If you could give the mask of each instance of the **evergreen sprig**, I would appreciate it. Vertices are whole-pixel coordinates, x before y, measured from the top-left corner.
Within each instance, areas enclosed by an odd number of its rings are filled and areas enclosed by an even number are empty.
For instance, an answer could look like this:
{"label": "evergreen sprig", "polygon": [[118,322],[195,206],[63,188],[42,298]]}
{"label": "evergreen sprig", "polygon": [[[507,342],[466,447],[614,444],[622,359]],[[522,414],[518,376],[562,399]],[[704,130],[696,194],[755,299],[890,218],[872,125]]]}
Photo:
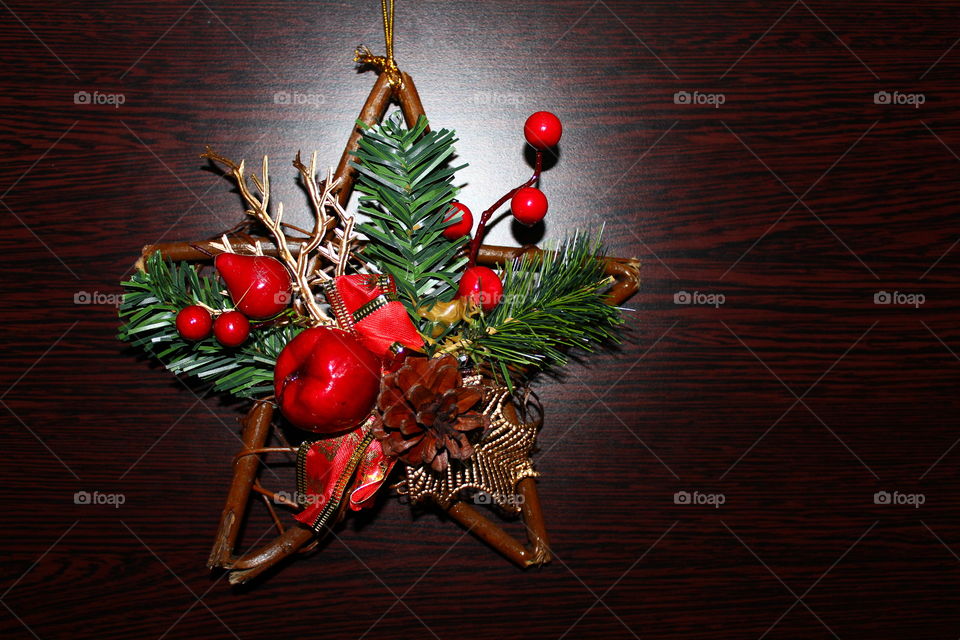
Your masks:
{"label": "evergreen sprig", "polygon": [[468,165],[452,167],[448,163],[454,153],[455,136],[451,130],[428,131],[427,119],[421,116],[413,128],[407,130],[401,113],[395,112],[377,126],[369,127],[358,121],[363,130],[355,156],[358,161],[350,163],[358,170],[359,211],[371,219],[357,228],[370,240],[363,250],[363,257],[372,262],[380,272],[393,276],[399,294],[416,326],[424,323],[415,310],[437,300],[448,299],[455,288],[457,271],[467,259],[458,254],[467,238],[451,241],[441,234],[445,228],[459,219],[444,221],[458,190],[452,183],[455,172]]}
{"label": "evergreen sprig", "polygon": [[125,292],[119,311],[122,322],[118,337],[154,357],[173,373],[191,375],[213,383],[214,390],[227,392],[241,398],[260,397],[273,391],[273,376],[276,360],[283,346],[302,330],[294,325],[269,325],[253,330],[247,342],[236,349],[225,348],[212,337],[196,342],[185,341],[178,333],[175,324],[177,312],[190,304],[202,304],[217,310],[230,309],[233,303],[222,291],[217,280],[199,275],[196,269],[187,263],[175,264],[162,258],[159,252],[148,257],[146,271],[139,271],[122,284]]}
{"label": "evergreen sprig", "polygon": [[582,233],[577,233],[559,244],[553,251],[525,254],[518,260],[507,263],[502,278],[505,293],[501,302],[491,313],[473,318],[459,336],[460,345],[478,365],[487,362],[511,384],[510,370],[543,369],[564,365],[568,360],[566,351],[572,348],[594,351],[599,345],[619,342],[619,327],[622,323],[620,311],[605,302],[605,295],[609,288],[610,278],[604,275],[602,262],[603,250],[599,237],[594,239]]}

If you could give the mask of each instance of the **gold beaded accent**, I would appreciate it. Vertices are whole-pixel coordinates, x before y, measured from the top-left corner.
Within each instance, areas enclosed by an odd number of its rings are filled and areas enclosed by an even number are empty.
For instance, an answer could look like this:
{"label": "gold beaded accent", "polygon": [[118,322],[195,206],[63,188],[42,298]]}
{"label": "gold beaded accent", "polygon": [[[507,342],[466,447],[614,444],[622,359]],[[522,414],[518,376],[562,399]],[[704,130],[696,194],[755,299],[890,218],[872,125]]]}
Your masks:
{"label": "gold beaded accent", "polygon": [[483,412],[491,418],[491,425],[481,441],[474,446],[474,455],[466,461],[452,461],[445,472],[439,473],[425,467],[406,467],[406,479],[397,485],[398,493],[408,496],[411,502],[420,502],[429,498],[445,508],[460,497],[462,490],[477,489],[493,496],[496,504],[506,511],[514,513],[520,511],[520,502],[506,499],[514,494],[516,484],[522,479],[539,475],[534,469],[529,454],[535,442],[537,431],[542,421],[517,422],[509,420],[503,414],[504,405],[512,399],[506,388],[497,387],[486,390],[485,408]]}

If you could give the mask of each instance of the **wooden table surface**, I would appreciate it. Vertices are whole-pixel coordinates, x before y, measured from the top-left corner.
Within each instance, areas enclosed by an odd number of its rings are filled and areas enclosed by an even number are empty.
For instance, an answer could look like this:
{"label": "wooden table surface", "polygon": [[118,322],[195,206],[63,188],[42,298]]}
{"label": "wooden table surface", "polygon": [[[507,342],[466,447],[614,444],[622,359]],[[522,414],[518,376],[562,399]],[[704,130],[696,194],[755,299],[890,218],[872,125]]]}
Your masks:
{"label": "wooden table surface", "polygon": [[[114,3],[0,1],[0,197],[4,348],[0,372],[2,411],[0,634],[5,638],[743,638],[947,638],[960,636],[960,520],[957,516],[960,354],[958,315],[960,121],[960,6],[947,2],[629,2],[574,0],[548,2],[397,2],[397,59],[415,78],[432,123],[459,131],[464,201],[477,212],[529,174],[520,131],[528,112],[549,108],[566,124],[560,159],[542,179],[551,204],[543,240],[604,224],[611,253],[642,259],[643,290],[627,304],[628,342],[537,386],[548,414],[535,460],[555,561],[542,569],[520,572],[446,518],[384,498],[373,511],[350,519],[318,553],[286,566],[250,589],[235,589],[204,567],[238,445],[236,419],[246,408],[179,381],[115,341],[118,286],[144,243],[208,237],[242,219],[242,204],[230,184],[197,157],[204,145],[256,162],[264,152],[273,159],[274,196],[304,221],[308,211],[289,162],[299,148],[334,164],[374,77],[353,69],[351,52],[359,42],[383,50],[378,4],[370,0],[337,2],[188,0]],[[541,240],[501,222],[489,237],[494,244]],[[245,546],[273,533],[261,508],[246,527]],[[263,481],[291,490],[289,466],[277,465]],[[75,504],[80,491],[88,492],[121,504]]]}

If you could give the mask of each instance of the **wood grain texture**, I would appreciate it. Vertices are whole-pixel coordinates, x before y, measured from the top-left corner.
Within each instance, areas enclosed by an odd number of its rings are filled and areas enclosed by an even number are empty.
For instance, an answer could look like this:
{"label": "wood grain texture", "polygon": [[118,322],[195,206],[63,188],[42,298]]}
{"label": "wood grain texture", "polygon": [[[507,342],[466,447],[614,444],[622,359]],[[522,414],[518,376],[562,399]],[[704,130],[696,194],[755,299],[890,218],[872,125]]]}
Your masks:
{"label": "wood grain texture", "polygon": [[[0,633],[4,638],[633,638],[939,638],[960,636],[960,519],[957,515],[960,399],[958,156],[960,152],[960,10],[953,2],[631,2],[612,0],[397,2],[397,59],[414,77],[433,125],[457,128],[466,202],[477,212],[530,174],[519,131],[529,111],[554,110],[566,124],[558,162],[543,174],[551,208],[546,227],[530,235],[501,220],[488,240],[495,244],[547,240],[604,223],[612,254],[641,258],[643,289],[628,305],[629,337],[621,350],[572,365],[563,380],[543,380],[537,388],[548,415],[535,459],[554,563],[536,571],[520,572],[444,517],[414,511],[385,496],[373,512],[353,517],[312,557],[299,559],[250,589],[234,590],[204,567],[226,490],[243,407],[181,383],[117,343],[112,295],[144,243],[209,236],[241,219],[242,207],[230,184],[198,159],[205,143],[233,157],[272,156],[274,197],[304,222],[308,210],[289,162],[299,148],[334,164],[374,78],[354,71],[349,58],[357,43],[382,48],[377,2],[234,1],[90,3],[8,1],[0,10],[0,204],[5,356],[0,363],[2,442]],[[243,534],[246,545],[273,534],[265,510],[256,508]],[[123,494],[122,506],[74,504],[76,491]],[[292,489],[292,468],[276,455],[264,483]],[[873,304],[879,291],[925,295],[922,306]],[[923,506],[874,504],[877,491],[924,495]],[[722,506],[674,504],[678,491],[724,495]],[[874,103],[878,91],[924,95],[922,106]],[[674,303],[680,291],[724,295],[722,306]],[[123,105],[74,103],[77,91],[124,95]],[[675,93],[723,94],[724,104],[677,104]],[[79,292],[96,293],[92,304],[75,304]]]}

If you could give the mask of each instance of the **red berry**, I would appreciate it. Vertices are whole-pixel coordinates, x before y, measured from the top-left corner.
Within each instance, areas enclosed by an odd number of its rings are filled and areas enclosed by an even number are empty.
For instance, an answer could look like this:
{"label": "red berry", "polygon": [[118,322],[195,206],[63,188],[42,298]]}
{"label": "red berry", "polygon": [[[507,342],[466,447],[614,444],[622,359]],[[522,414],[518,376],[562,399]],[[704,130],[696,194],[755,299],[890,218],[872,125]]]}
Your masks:
{"label": "red berry", "polygon": [[250,318],[261,319],[272,317],[284,310],[290,303],[292,296],[292,288],[290,275],[284,265],[274,258],[266,256],[253,256],[226,253],[216,256],[214,263],[216,268],[225,281],[231,297],[237,309]]}
{"label": "red berry", "polygon": [[539,189],[532,187],[526,187],[517,191],[511,201],[511,210],[515,218],[520,222],[529,226],[535,224],[543,219],[548,209],[548,203],[545,195]]}
{"label": "red berry", "polygon": [[318,433],[331,433],[354,427],[370,413],[376,402],[380,387],[381,361],[354,337],[338,329],[318,327],[305,330],[287,344],[278,357],[274,374],[275,396],[283,414],[294,426]]}
{"label": "red berry", "polygon": [[458,298],[466,297],[479,306],[486,312],[492,311],[499,303],[503,296],[503,285],[498,275],[492,270],[483,266],[474,266],[466,269],[459,283]]}
{"label": "red berry", "polygon": [[235,347],[241,345],[248,338],[250,331],[250,323],[246,316],[237,311],[229,311],[221,314],[215,321],[213,329],[216,339],[223,345],[229,347]]}
{"label": "red berry", "polygon": [[443,232],[443,236],[450,240],[456,240],[470,233],[473,226],[473,217],[470,209],[461,203],[457,202],[452,202],[450,207],[454,208],[444,220],[445,222],[449,221],[460,214],[460,220],[446,227]]}
{"label": "red berry", "polygon": [[190,305],[180,310],[176,317],[176,327],[180,336],[187,340],[194,341],[202,340],[210,335],[213,323],[211,315],[206,309],[198,305]]}
{"label": "red berry", "polygon": [[558,144],[562,134],[562,125],[560,120],[552,113],[545,111],[538,111],[529,116],[524,125],[524,135],[528,143],[536,149],[543,150]]}

